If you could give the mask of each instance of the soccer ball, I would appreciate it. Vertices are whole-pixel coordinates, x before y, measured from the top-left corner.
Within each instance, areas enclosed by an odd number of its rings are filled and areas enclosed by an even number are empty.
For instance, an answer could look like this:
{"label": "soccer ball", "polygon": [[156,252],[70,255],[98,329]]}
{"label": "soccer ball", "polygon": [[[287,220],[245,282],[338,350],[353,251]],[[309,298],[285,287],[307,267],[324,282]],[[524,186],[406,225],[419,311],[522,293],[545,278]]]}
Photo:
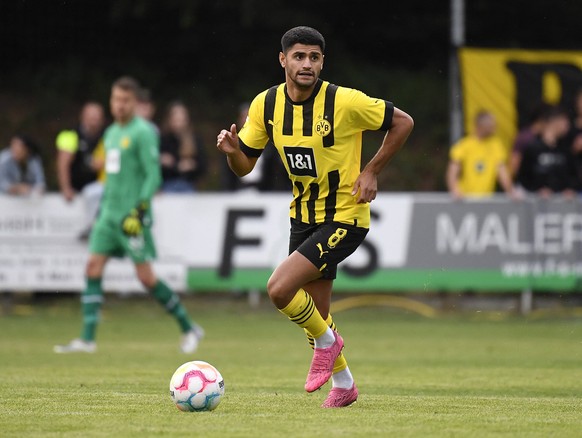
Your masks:
{"label": "soccer ball", "polygon": [[224,380],[219,371],[209,363],[202,361],[192,361],[182,364],[174,373],[169,384],[170,395],[177,408],[182,411],[187,412],[211,411],[215,409],[219,404],[224,394],[225,390]]}

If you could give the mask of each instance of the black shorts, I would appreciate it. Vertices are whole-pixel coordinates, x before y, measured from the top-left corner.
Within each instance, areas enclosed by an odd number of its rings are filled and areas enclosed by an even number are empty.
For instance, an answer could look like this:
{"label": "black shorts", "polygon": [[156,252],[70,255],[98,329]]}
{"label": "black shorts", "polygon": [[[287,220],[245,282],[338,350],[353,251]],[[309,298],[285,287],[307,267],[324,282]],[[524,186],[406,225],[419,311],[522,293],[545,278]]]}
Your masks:
{"label": "black shorts", "polygon": [[319,224],[306,224],[291,218],[291,227],[289,243],[289,255],[296,250],[303,255],[322,272],[322,278],[332,280],[336,278],[337,272],[337,265],[353,253],[364,240],[369,229],[337,222],[330,222]]}

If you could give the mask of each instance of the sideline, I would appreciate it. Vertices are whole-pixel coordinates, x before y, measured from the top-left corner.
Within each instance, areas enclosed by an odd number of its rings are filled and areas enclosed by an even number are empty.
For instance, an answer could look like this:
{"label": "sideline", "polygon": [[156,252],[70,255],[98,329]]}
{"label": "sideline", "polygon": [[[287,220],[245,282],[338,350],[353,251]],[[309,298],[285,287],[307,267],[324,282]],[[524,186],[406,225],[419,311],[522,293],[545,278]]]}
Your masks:
{"label": "sideline", "polygon": [[330,311],[334,314],[343,311],[359,307],[382,306],[392,307],[407,310],[428,318],[435,318],[439,313],[436,309],[426,304],[408,298],[380,295],[364,295],[341,299],[337,301],[332,302]]}

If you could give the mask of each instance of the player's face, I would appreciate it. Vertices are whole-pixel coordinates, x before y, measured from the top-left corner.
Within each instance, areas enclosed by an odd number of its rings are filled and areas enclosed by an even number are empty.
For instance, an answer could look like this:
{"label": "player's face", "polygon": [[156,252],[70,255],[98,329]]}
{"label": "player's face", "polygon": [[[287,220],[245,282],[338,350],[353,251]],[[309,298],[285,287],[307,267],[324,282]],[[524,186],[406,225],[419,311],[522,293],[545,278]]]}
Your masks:
{"label": "player's face", "polygon": [[134,116],[137,103],[137,99],[135,95],[132,91],[127,90],[117,87],[113,87],[110,100],[111,113],[116,121],[122,123],[129,121]]}
{"label": "player's face", "polygon": [[280,61],[283,68],[285,69],[286,77],[289,80],[299,88],[306,89],[313,87],[320,75],[323,65],[324,56],[319,46],[315,45],[294,44],[285,54],[280,52]]}

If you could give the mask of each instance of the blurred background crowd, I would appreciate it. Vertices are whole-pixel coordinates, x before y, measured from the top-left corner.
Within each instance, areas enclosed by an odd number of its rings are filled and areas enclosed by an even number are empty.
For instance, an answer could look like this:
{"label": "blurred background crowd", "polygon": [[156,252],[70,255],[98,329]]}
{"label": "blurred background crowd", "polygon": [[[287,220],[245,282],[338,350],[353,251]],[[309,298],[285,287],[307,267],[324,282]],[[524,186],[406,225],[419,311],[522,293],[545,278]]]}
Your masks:
{"label": "blurred background crowd", "polygon": [[[485,108],[472,121],[474,130],[455,140],[448,135],[449,99],[450,12],[448,2],[428,4],[419,0],[387,4],[387,13],[379,13],[375,2],[354,3],[341,1],[295,2],[248,0],[237,2],[120,0],[95,2],[32,1],[20,0],[1,4],[3,61],[0,77],[0,191],[16,195],[59,190],[67,200],[79,194],[98,201],[103,180],[103,154],[100,138],[110,119],[108,104],[109,88],[113,79],[126,74],[136,77],[144,86],[140,98],[140,114],[155,124],[160,136],[163,191],[180,192],[247,189],[284,190],[289,186],[277,156],[268,150],[257,170],[241,181],[229,173],[214,146],[217,131],[235,121],[241,127],[250,98],[284,78],[277,61],[281,33],[294,25],[305,24],[318,28],[328,39],[323,79],[362,90],[369,95],[386,98],[413,115],[417,127],[404,150],[381,177],[378,186],[385,191],[449,191],[454,198],[505,191],[514,199],[527,192],[543,196],[558,194],[572,198],[582,189],[582,94],[567,98],[568,105],[534,105],[529,119],[509,145],[496,137],[496,117]],[[582,6],[579,2],[562,0],[558,9],[546,0],[535,4],[519,0],[502,4],[481,0],[465,3],[466,45],[481,47],[556,49],[580,49],[582,40],[577,29]],[[364,140],[364,161],[374,155],[382,134],[368,133]],[[487,164],[487,171],[475,174],[475,159]],[[515,32],[515,16],[520,17],[519,32]]]}

